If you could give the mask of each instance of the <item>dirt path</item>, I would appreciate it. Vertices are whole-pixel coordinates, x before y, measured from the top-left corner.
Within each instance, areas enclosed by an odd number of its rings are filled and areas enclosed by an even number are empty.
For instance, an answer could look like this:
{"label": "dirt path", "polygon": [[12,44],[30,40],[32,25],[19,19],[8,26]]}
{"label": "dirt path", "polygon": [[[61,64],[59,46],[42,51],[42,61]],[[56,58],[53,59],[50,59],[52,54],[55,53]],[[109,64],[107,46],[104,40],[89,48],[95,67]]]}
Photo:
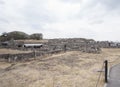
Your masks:
{"label": "dirt path", "polygon": [[116,65],[110,69],[110,74],[108,82],[106,87],[120,87],[120,64]]}

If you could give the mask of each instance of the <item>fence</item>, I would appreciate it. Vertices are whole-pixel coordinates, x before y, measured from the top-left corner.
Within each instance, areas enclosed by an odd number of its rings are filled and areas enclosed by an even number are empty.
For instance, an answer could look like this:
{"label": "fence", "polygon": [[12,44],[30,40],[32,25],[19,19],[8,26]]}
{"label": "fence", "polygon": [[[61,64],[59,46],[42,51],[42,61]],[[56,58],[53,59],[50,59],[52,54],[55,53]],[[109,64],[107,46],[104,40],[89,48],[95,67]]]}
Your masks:
{"label": "fence", "polygon": [[109,82],[108,81],[108,62],[109,61],[105,60],[102,65],[100,74],[99,74],[97,82],[95,87],[98,87],[102,76],[103,68],[104,70],[104,75],[105,83]]}

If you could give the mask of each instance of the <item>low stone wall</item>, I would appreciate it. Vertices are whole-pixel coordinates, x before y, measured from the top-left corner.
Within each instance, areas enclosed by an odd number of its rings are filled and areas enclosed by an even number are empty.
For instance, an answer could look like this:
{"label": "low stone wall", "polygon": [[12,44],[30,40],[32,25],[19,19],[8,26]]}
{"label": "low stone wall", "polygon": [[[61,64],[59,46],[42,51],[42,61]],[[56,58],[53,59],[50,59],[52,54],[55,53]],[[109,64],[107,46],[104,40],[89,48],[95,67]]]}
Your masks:
{"label": "low stone wall", "polygon": [[12,62],[16,62],[27,61],[31,59],[36,59],[36,57],[40,56],[38,57],[42,56],[54,54],[61,52],[63,50],[53,50],[55,51],[43,52],[44,51],[38,52],[33,52],[27,53],[13,54],[0,54],[0,61]]}
{"label": "low stone wall", "polygon": [[101,51],[99,44],[95,41],[91,39],[77,38],[71,38],[73,39],[69,38],[71,39],[49,39],[48,42],[44,43],[43,46],[44,47],[38,48],[31,48],[19,47],[15,46],[9,47],[9,46],[7,47],[6,45],[6,48],[21,50],[28,51],[28,50],[32,50],[34,52],[29,53],[13,54],[0,54],[0,60],[3,61],[13,62],[22,61],[30,60],[32,58],[37,58],[35,57],[40,56],[49,55],[57,53],[64,51],[78,51],[90,53],[100,53]]}
{"label": "low stone wall", "polygon": [[27,60],[29,58],[33,58],[34,57],[34,53],[23,53],[19,54],[0,54],[0,59],[6,61],[11,62],[16,61],[20,61]]}

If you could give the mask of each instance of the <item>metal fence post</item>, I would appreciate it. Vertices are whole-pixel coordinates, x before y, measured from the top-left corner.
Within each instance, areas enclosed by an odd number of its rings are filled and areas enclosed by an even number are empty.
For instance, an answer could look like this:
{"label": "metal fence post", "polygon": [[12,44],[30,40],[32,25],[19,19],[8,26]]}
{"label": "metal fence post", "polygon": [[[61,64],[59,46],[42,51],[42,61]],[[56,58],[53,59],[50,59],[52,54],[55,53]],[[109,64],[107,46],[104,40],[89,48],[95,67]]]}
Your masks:
{"label": "metal fence post", "polygon": [[105,83],[109,82],[108,81],[108,76],[107,78],[108,72],[108,61],[106,59],[104,63],[105,63]]}

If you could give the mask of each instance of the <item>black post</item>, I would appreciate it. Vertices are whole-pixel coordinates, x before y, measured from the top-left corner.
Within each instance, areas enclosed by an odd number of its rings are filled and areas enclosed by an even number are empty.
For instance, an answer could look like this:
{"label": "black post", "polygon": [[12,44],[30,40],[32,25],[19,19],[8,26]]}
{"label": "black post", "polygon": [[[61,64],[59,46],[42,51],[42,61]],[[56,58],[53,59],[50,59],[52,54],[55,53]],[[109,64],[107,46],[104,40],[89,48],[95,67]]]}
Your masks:
{"label": "black post", "polygon": [[66,52],[66,49],[67,45],[65,43],[64,48],[64,52]]}
{"label": "black post", "polygon": [[109,82],[108,81],[107,74],[108,76],[108,61],[106,59],[104,63],[105,63],[105,83]]}

